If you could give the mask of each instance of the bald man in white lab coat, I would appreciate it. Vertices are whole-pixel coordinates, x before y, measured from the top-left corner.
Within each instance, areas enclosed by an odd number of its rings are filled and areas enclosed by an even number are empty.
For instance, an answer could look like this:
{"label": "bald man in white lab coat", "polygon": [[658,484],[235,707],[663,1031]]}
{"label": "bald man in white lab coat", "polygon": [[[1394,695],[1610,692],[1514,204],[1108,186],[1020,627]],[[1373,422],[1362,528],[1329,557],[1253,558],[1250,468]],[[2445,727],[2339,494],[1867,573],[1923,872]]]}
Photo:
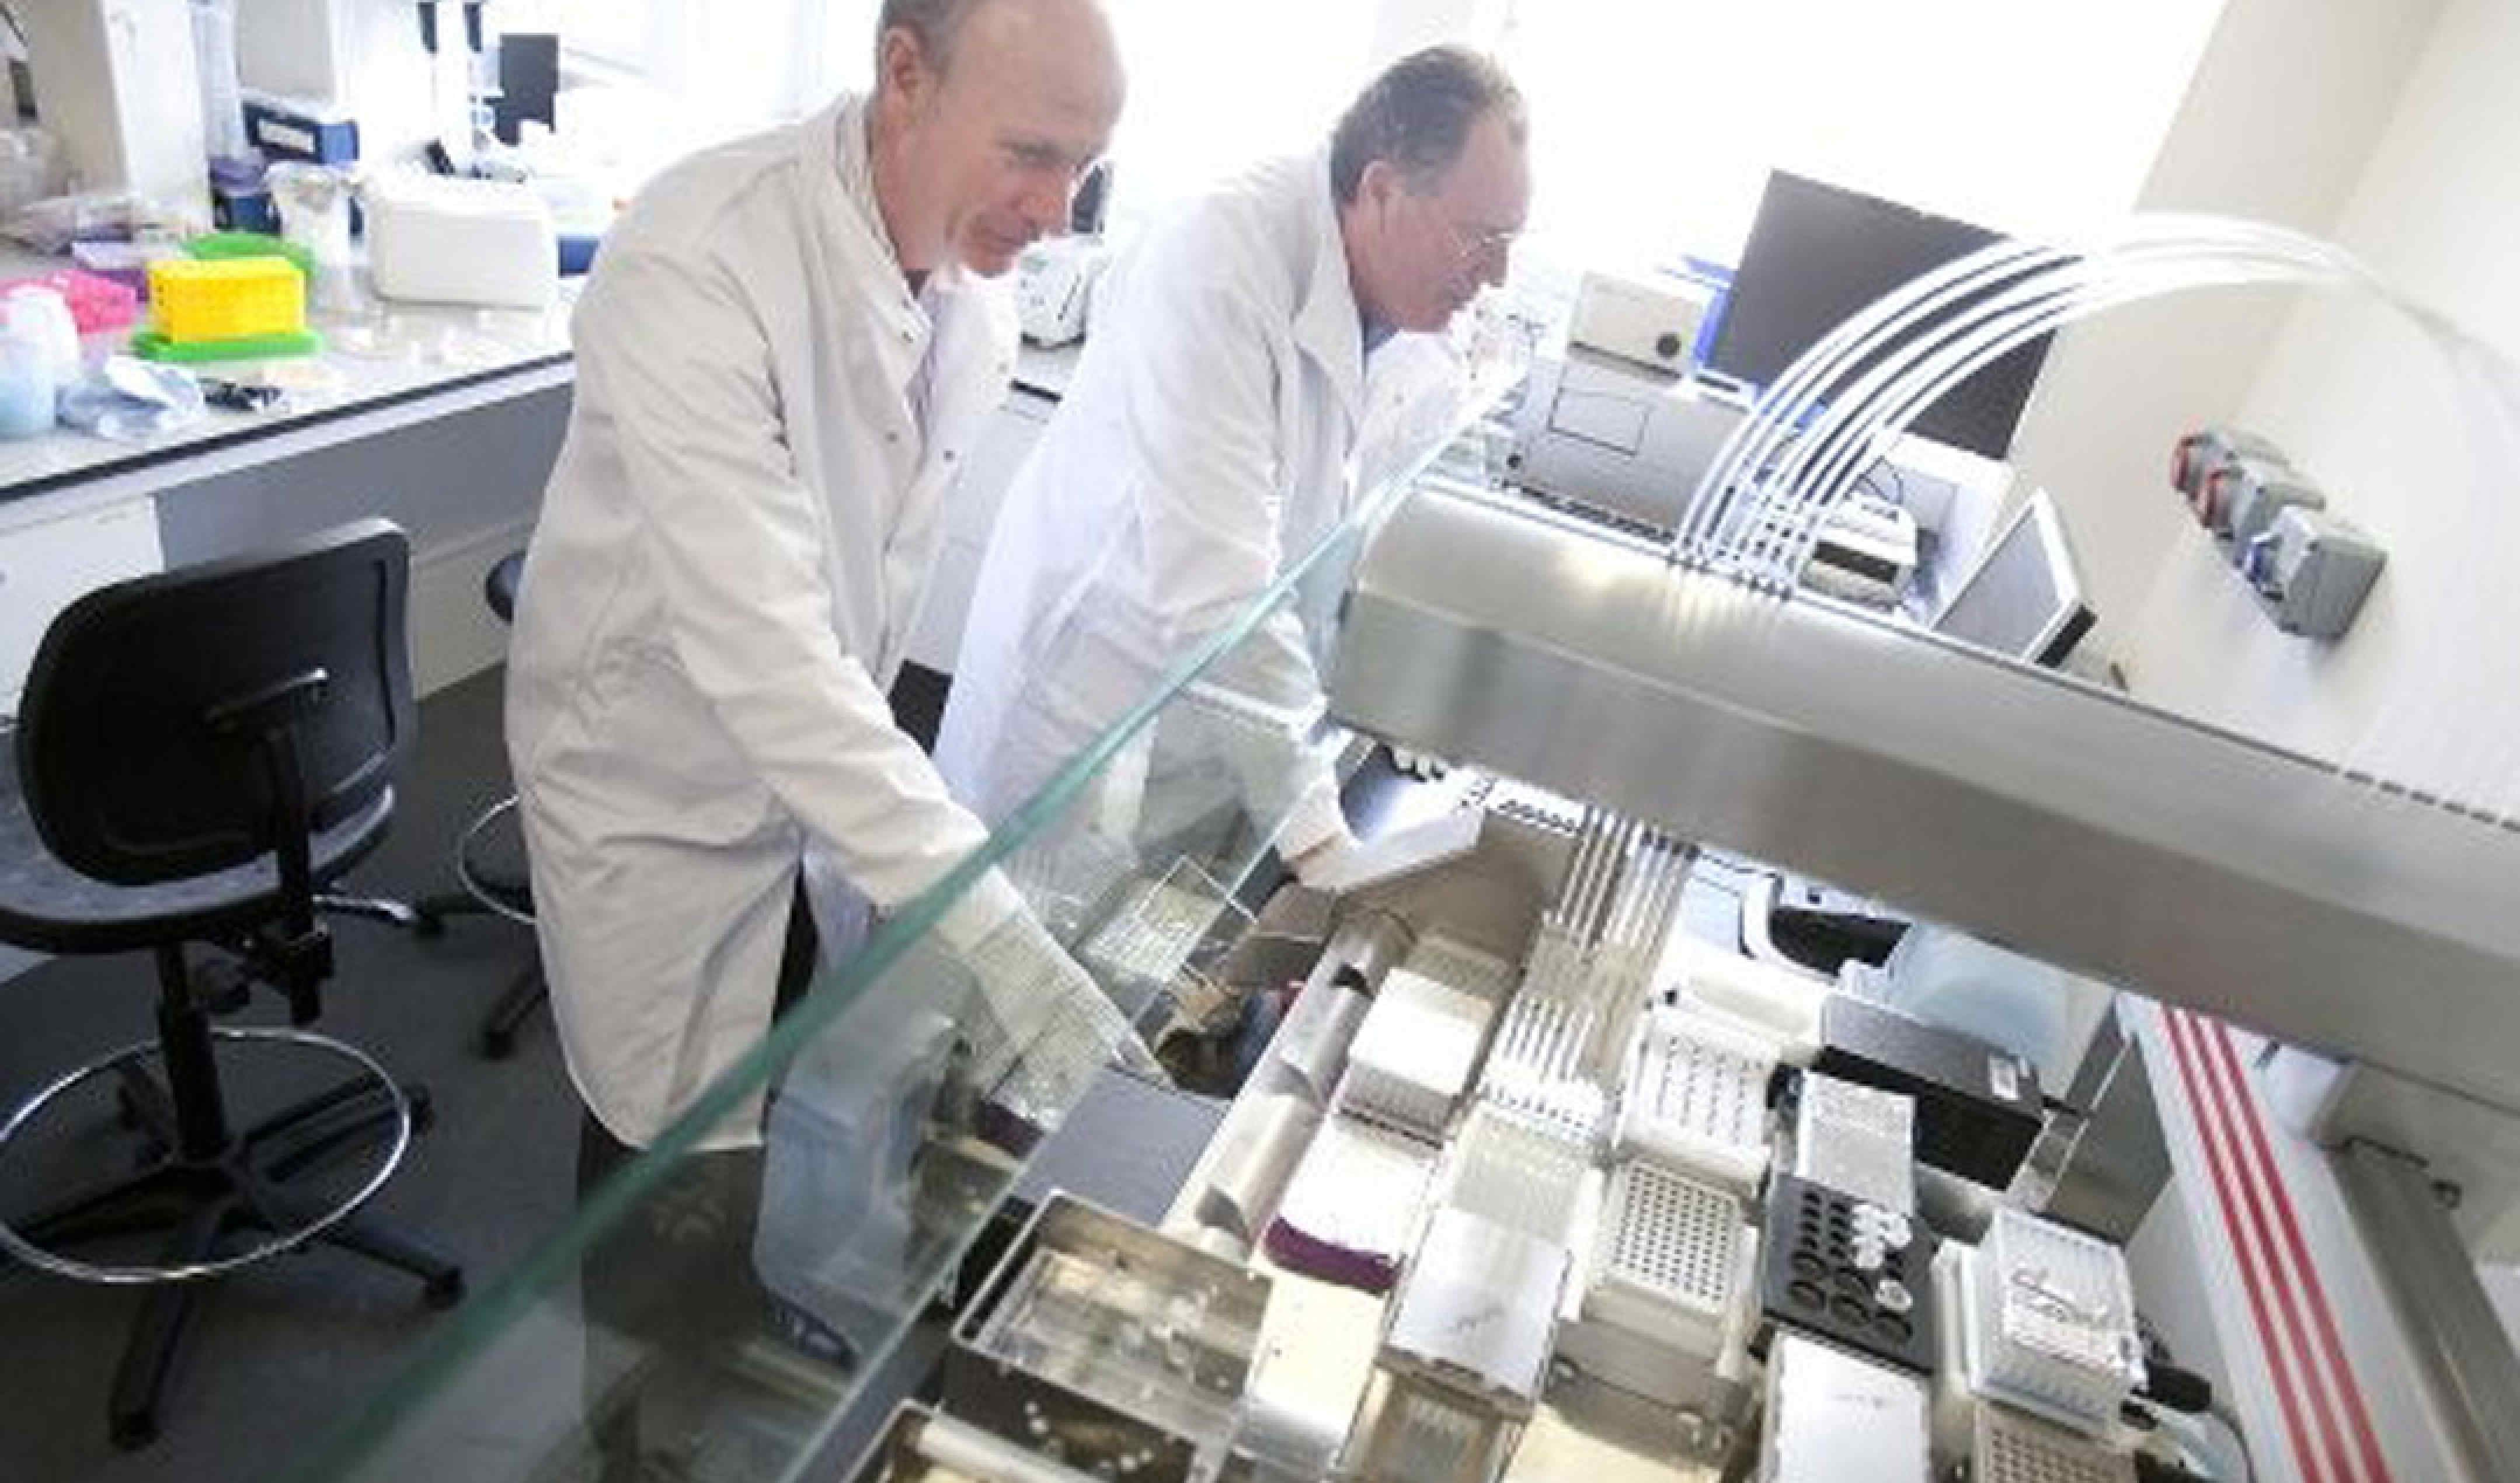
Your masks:
{"label": "bald man in white lab coat", "polygon": [[[1114,38],[1096,0],[886,0],[878,28],[876,88],[790,126],[705,152],[660,174],[610,232],[574,322],[577,378],[572,422],[529,550],[511,652],[507,722],[543,954],[568,1071],[590,1113],[579,1167],[581,1191],[651,1143],[763,1037],[771,1022],[802,861],[816,852],[880,912],[906,905],[986,839],[886,705],[962,462],[1009,384],[1014,317],[995,280],[1031,240],[1063,227],[1078,179],[1103,152],[1123,98]],[[587,1258],[588,1394],[612,1381],[604,1336],[628,1340],[628,1363],[692,1363],[757,1328],[767,1305],[749,1274],[763,1132],[756,1101],[703,1131],[699,1146]],[[1005,1054],[1025,1056],[1004,1079],[1024,1111],[1055,1115],[1077,1086],[1024,1085],[1045,1064],[1093,1070],[1110,1046],[1136,1046],[1124,1019],[993,872],[935,929],[971,969]],[[620,1473],[681,1429],[663,1401],[613,1426],[604,1451]]]}
{"label": "bald man in white lab coat", "polygon": [[[617,1145],[642,1147],[766,1032],[801,859],[819,851],[878,910],[898,909],[985,840],[981,823],[954,801],[886,703],[943,526],[942,505],[980,426],[1005,396],[1015,339],[1011,308],[993,280],[1035,237],[1063,228],[1074,184],[1103,150],[1123,96],[1113,37],[1092,0],[895,0],[884,8],[877,89],[789,127],[706,152],[660,175],[611,231],[575,320],[576,408],[526,563],[511,658],[508,738],[522,806],[544,959],[569,1071],[594,1118]],[[941,938],[971,960],[994,1010],[1049,995],[1060,1003],[1053,1034],[1123,1040],[1116,1012],[993,875],[939,925]],[[710,1132],[703,1146],[742,1147],[758,1140],[757,1115],[739,1115]]]}

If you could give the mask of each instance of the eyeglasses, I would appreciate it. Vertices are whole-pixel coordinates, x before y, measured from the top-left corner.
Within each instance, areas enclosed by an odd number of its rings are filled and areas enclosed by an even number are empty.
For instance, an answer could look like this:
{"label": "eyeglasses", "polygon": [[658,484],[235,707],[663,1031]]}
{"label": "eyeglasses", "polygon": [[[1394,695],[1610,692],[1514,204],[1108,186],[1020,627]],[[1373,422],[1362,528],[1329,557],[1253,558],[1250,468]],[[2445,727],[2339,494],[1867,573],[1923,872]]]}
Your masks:
{"label": "eyeglasses", "polygon": [[1521,233],[1519,229],[1465,228],[1446,217],[1443,223],[1461,261],[1503,267],[1508,260]]}

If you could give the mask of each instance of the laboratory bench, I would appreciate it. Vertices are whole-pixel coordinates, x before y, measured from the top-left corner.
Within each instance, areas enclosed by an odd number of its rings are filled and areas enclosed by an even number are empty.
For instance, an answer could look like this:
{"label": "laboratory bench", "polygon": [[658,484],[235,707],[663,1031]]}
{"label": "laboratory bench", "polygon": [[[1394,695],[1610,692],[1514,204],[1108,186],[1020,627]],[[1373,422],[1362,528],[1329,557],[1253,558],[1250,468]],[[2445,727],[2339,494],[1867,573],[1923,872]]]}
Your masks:
{"label": "laboratory bench", "polygon": [[[244,552],[367,516],[384,515],[413,538],[412,624],[416,686],[424,696],[500,661],[506,633],[481,602],[480,583],[489,566],[526,542],[566,426],[573,378],[567,322],[576,285],[547,313],[380,302],[375,317],[313,319],[328,348],[298,362],[204,364],[203,375],[290,387],[282,404],[260,413],[210,409],[193,425],[134,446],[68,428],[0,445],[0,709],[12,707],[45,625],[72,598],[112,580]],[[1019,353],[1014,384],[966,476],[910,658],[939,674],[950,671],[987,531],[1005,488],[1070,379],[1078,349],[1026,346]],[[0,251],[0,280],[32,276],[59,264],[20,250]],[[91,337],[89,354],[119,348],[125,334]]]}
{"label": "laboratory bench", "polygon": [[[427,694],[499,660],[505,636],[479,597],[487,566],[524,541],[565,425],[571,375],[564,301],[544,314],[388,304],[372,320],[313,319],[328,346],[309,358],[202,365],[202,375],[288,387],[282,403],[258,413],[210,409],[189,426],[133,445],[68,428],[0,445],[0,693],[12,707],[35,647],[55,611],[84,591],[117,579],[257,549],[367,516],[383,515],[405,527],[415,545],[411,617],[419,688]],[[22,252],[0,259],[0,279],[29,276],[54,264]],[[89,356],[120,349],[127,331],[88,337]]]}

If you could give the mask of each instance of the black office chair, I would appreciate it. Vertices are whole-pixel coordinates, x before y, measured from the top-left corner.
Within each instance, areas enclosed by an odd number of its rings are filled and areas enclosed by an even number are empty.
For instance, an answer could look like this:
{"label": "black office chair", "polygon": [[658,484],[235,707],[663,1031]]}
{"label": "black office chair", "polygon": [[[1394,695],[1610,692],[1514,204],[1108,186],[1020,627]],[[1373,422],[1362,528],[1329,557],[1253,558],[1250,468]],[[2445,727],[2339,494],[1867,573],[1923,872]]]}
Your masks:
{"label": "black office chair", "polygon": [[[363,1051],[299,1029],[215,1027],[185,945],[202,944],[231,953],[251,980],[285,992],[295,1026],[314,1017],[335,958],[316,893],[381,842],[394,805],[391,775],[414,736],[415,712],[404,632],[409,548],[398,528],[372,519],[261,556],[221,562],[111,586],[73,603],[47,630],[22,697],[14,767],[0,769],[0,940],[55,954],[153,953],[158,975],[158,1036],[74,1069],[37,1093],[0,1128],[0,1159],[37,1123],[63,1124],[63,1095],[88,1083],[115,1086],[123,1116],[146,1134],[138,1168],[0,1225],[0,1247],[20,1263],[77,1280],[151,1286],[120,1362],[109,1409],[113,1440],[134,1447],[155,1438],[162,1390],[201,1281],[313,1243],[335,1246],[418,1277],[432,1306],[461,1297],[461,1268],[357,1214],[397,1167],[414,1132],[416,1100]],[[240,1129],[222,1089],[222,1053],[348,1062],[352,1078]],[[164,1233],[158,1261],[117,1266],[73,1253]],[[326,1190],[313,1177],[364,1152],[374,1166]]]}
{"label": "black office chair", "polygon": [[[431,896],[417,905],[426,932],[432,933],[447,917],[493,915],[524,926],[530,934],[535,925],[529,879],[521,868],[503,869],[483,858],[482,843],[503,821],[513,820],[518,801],[513,792],[482,811],[459,836],[453,852],[453,869],[461,889]],[[537,951],[518,971],[482,1019],[477,1042],[484,1057],[501,1060],[513,1054],[519,1029],[549,996]],[[525,557],[520,550],[502,559],[486,574],[483,588],[486,605],[503,623],[512,623]]]}

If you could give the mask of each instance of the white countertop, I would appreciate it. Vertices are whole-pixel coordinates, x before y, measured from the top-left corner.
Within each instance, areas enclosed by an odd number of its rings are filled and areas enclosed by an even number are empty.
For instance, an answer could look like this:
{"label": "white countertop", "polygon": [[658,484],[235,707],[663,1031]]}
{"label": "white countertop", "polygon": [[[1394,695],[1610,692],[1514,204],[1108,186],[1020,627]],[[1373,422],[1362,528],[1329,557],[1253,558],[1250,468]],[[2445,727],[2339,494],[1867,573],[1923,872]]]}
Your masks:
{"label": "white countertop", "polygon": [[[115,442],[65,427],[30,439],[0,441],[0,499],[13,498],[222,449],[250,458],[250,445],[285,432],[354,435],[396,408],[409,418],[442,413],[440,393],[471,393],[470,400],[488,400],[562,383],[570,379],[567,321],[576,287],[571,283],[552,310],[533,312],[378,302],[375,313],[353,319],[315,315],[312,326],[327,341],[321,354],[285,360],[224,362],[187,367],[201,374],[248,383],[267,382],[291,388],[281,405],[256,414],[210,410],[203,420],[142,445]],[[0,252],[0,279],[28,276],[64,265],[21,251]],[[123,349],[128,331],[86,337],[90,360]],[[270,450],[275,456],[309,440],[305,436],[280,439]]]}
{"label": "white countertop", "polygon": [[[311,325],[327,341],[320,355],[282,361],[236,361],[187,367],[208,377],[289,387],[285,401],[269,411],[247,413],[211,409],[201,422],[144,444],[123,444],[64,427],[35,438],[0,441],[0,501],[151,469],[174,460],[223,453],[220,463],[248,464],[392,425],[564,383],[572,379],[567,320],[580,282],[563,284],[562,302],[542,313],[377,301],[373,314],[351,318],[316,315]],[[1055,400],[1063,394],[1081,353],[1081,343],[1047,349],[1025,342],[1019,349],[1014,387]],[[0,280],[31,276],[65,265],[16,248],[0,247]],[[90,360],[123,349],[125,332],[87,337]]]}

